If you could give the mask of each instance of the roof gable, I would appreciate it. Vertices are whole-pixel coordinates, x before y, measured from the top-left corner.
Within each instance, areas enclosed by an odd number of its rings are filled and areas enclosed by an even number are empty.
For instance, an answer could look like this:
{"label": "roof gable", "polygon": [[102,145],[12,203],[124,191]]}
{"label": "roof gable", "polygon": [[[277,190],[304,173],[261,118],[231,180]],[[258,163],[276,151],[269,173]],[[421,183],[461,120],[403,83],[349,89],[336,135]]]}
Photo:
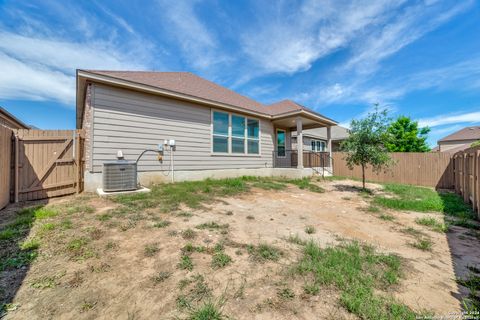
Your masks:
{"label": "roof gable", "polygon": [[472,140],[480,140],[480,126],[472,126],[470,127],[466,127],[447,136],[439,140],[439,142],[455,141]]}

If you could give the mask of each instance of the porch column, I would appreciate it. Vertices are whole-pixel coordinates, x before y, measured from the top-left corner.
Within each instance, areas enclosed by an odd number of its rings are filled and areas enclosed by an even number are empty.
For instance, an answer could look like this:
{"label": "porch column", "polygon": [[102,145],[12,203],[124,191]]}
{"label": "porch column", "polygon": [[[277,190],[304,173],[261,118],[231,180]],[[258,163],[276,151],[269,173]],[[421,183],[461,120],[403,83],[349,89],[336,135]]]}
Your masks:
{"label": "porch column", "polygon": [[298,160],[297,164],[297,168],[299,169],[303,169],[303,135],[302,131],[303,129],[301,116],[296,118],[297,134],[297,160]]}
{"label": "porch column", "polygon": [[331,130],[331,126],[328,126],[327,129],[327,146],[329,154],[329,167],[332,168],[332,147]]}

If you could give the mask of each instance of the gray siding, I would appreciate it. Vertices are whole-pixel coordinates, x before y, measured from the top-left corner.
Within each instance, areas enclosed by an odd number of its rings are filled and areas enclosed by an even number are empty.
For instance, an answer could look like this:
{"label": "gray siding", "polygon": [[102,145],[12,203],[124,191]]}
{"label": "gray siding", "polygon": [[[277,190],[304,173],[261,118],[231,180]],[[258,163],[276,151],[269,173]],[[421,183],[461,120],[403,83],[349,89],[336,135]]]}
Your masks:
{"label": "gray siding", "polygon": [[[132,91],[96,84],[92,100],[92,104],[94,108],[93,123],[93,172],[100,172],[104,161],[116,159],[117,150],[122,150],[126,159],[133,160],[145,149],[157,149],[157,145],[165,139],[176,139],[177,148],[174,157],[175,170],[229,169],[240,168],[259,168],[272,166],[272,155],[274,139],[272,123],[268,120],[260,120],[261,141],[260,145],[261,155],[253,156],[221,156],[211,154],[211,108],[190,103]],[[166,151],[163,164],[159,163],[154,153],[147,153],[139,163],[139,171],[150,171],[169,170],[170,162],[170,154]]]}

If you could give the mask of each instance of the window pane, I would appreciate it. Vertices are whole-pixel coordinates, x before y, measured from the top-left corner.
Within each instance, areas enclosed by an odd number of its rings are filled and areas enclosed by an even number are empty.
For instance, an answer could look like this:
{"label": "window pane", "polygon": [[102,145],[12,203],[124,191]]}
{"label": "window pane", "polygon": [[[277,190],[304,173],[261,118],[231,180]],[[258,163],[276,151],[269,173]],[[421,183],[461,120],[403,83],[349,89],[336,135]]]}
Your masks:
{"label": "window pane", "polygon": [[228,139],[227,137],[215,136],[213,138],[213,152],[218,152],[227,153],[228,151]]}
{"label": "window pane", "polygon": [[233,138],[232,139],[232,153],[245,153],[245,139]]}
{"label": "window pane", "polygon": [[237,137],[242,137],[242,139],[245,135],[245,119],[246,118],[233,115],[232,116],[232,136]]}
{"label": "window pane", "polygon": [[283,131],[277,131],[277,146],[283,146],[284,148],[285,144],[285,132]]}
{"label": "window pane", "polygon": [[247,130],[249,139],[250,138],[259,138],[259,122],[258,120],[248,119],[248,125],[247,123],[248,130]]}
{"label": "window pane", "polygon": [[321,142],[319,141],[316,142],[317,147],[317,151],[322,151],[321,144]]}
{"label": "window pane", "polygon": [[259,141],[255,140],[248,140],[248,153],[251,154],[259,154]]}
{"label": "window pane", "polygon": [[312,140],[311,143],[311,147],[312,151],[315,151],[315,141]]}
{"label": "window pane", "polygon": [[278,147],[277,151],[278,155],[276,156],[281,157],[285,157],[286,155],[285,147]]}
{"label": "window pane", "polygon": [[229,117],[227,113],[215,112],[213,114],[213,130],[214,134],[228,135]]}

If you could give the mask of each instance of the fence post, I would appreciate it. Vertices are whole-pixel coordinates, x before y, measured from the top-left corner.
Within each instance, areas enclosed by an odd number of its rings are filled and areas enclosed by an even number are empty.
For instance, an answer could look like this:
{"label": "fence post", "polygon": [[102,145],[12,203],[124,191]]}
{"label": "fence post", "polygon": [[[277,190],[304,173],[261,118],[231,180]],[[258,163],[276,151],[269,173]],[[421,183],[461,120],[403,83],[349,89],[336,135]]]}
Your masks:
{"label": "fence post", "polygon": [[480,173],[480,149],[476,150],[476,160],[474,164],[476,171],[474,177],[475,192],[474,197],[475,200],[474,211],[476,210],[477,214],[477,218],[480,218],[480,181],[479,177]]}
{"label": "fence post", "polygon": [[79,194],[81,190],[80,191],[81,177],[81,137],[80,133],[77,129],[75,132],[75,151],[76,175],[75,173],[76,181],[76,193]]}
{"label": "fence post", "polygon": [[14,184],[15,182],[14,193],[14,199],[15,203],[19,203],[19,141],[18,132],[16,132],[15,135],[15,173],[14,175],[15,179]]}

